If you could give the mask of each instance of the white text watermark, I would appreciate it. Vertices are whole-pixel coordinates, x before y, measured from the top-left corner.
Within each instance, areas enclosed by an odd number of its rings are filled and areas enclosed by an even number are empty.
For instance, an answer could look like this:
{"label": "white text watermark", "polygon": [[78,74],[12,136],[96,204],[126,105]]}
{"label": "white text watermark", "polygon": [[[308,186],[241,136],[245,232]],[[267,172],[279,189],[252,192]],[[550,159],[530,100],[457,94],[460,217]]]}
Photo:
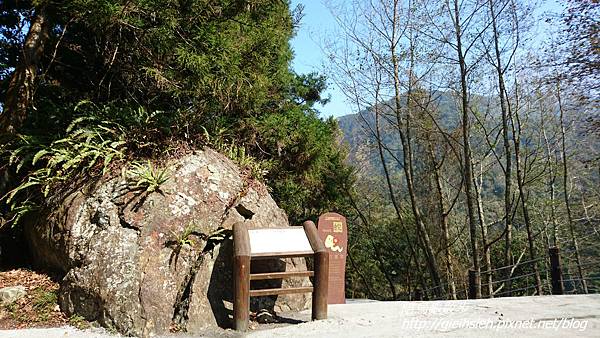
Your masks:
{"label": "white text watermark", "polygon": [[533,319],[525,320],[469,320],[466,319],[460,320],[438,319],[430,321],[422,320],[406,320],[401,322],[401,329],[428,330],[441,330],[472,329],[495,330],[497,331],[509,329],[528,329],[563,330],[570,330],[585,331],[588,324],[588,320],[581,320],[573,318],[557,318],[538,320]]}

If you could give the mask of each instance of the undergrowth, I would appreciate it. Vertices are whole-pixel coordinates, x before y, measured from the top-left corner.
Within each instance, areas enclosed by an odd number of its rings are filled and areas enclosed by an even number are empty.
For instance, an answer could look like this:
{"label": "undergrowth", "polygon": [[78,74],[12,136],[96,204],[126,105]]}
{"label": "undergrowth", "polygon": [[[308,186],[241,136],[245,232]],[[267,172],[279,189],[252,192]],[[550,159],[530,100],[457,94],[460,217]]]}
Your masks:
{"label": "undergrowth", "polygon": [[273,166],[273,161],[261,159],[251,155],[249,151],[244,146],[238,145],[234,140],[237,138],[226,128],[217,128],[215,132],[211,135],[204,127],[203,129],[205,142],[209,145],[226,156],[240,167],[245,175],[253,179],[262,180],[269,172]]}
{"label": "undergrowth", "polygon": [[[49,133],[44,130],[28,130],[26,134],[15,135],[0,146],[0,160],[10,179],[0,179],[0,212],[0,228],[7,225],[16,226],[26,214],[42,207],[49,196],[63,187],[68,187],[79,179],[98,178],[123,165],[129,157],[151,158],[159,154],[170,131],[169,126],[176,125],[171,117],[160,111],[149,112],[142,108],[123,107],[110,104],[99,106],[89,101],[81,101],[73,108],[74,116],[61,133]],[[150,192],[157,191],[169,177],[166,171],[155,168],[150,161],[133,163],[129,168],[128,175],[132,183],[132,189],[142,189]],[[39,135],[57,134],[57,138],[51,139]]]}
{"label": "undergrowth", "polygon": [[244,172],[252,179],[261,180],[267,175],[271,167],[271,161],[261,161],[250,155],[244,147],[238,146],[234,143],[222,145],[217,149],[225,155],[235,163],[239,165]]}
{"label": "undergrowth", "polygon": [[103,175],[108,171],[112,163],[124,158],[126,149],[125,132],[122,126],[114,122],[99,119],[94,116],[83,116],[76,119],[67,127],[65,136],[49,142],[44,139],[33,136],[19,135],[0,147],[0,154],[11,169],[14,177],[18,178],[17,184],[0,198],[0,202],[5,203],[8,208],[8,216],[0,220],[2,225],[9,224],[16,225],[25,214],[38,208],[42,200],[47,197],[57,186],[68,183],[80,175]]}
{"label": "undergrowth", "polygon": [[[176,129],[177,121],[169,118],[162,112],[148,112],[142,108],[129,109],[106,105],[100,107],[88,101],[82,101],[74,107],[75,118],[69,123],[60,137],[53,139],[36,135],[44,135],[44,132],[17,135],[0,146],[0,159],[11,173],[11,185],[2,189],[3,193],[0,197],[0,227],[18,225],[24,216],[43,207],[49,196],[64,187],[69,187],[75,180],[101,177],[121,166],[132,190],[141,190],[147,193],[157,192],[162,193],[161,186],[170,179],[169,170],[155,166],[150,158],[161,158],[169,151],[167,137],[169,133]],[[227,128],[210,128],[214,131],[212,135],[202,126],[203,136],[193,141],[200,145],[207,145],[219,151],[239,165],[245,177],[260,180],[267,175],[272,165],[271,161],[259,159],[249,154],[245,147],[235,143],[235,136]],[[147,159],[131,161],[131,157]]]}

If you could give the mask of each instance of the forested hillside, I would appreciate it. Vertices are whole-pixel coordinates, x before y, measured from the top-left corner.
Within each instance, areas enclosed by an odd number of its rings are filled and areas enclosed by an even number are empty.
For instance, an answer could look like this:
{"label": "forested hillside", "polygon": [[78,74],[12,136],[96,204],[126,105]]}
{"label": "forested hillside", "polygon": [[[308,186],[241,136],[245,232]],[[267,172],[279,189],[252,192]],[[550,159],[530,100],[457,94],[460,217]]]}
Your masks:
{"label": "forested hillside", "polygon": [[[562,253],[565,288],[570,292],[597,292],[599,284],[600,141],[597,124],[600,73],[598,63],[597,21],[599,5],[584,1],[569,1],[560,12],[544,13],[547,3],[500,1],[405,1],[340,4],[331,7],[345,39],[326,43],[331,60],[329,76],[341,87],[357,113],[338,118],[349,154],[347,162],[356,168],[356,183],[350,199],[352,219],[349,284],[352,296],[385,299],[412,299],[422,295],[431,299],[466,298],[470,284],[475,297],[546,294],[551,292],[549,249],[557,246]],[[543,36],[534,28],[547,21],[557,34]]]}
{"label": "forested hillside", "polygon": [[[343,135],[343,142],[348,148],[348,157],[347,161],[357,167],[368,165],[366,166],[376,167],[379,174],[383,174],[381,162],[376,152],[368,150],[375,150],[372,127],[376,122],[375,109],[367,108],[357,113],[341,116],[337,118],[338,125]],[[451,93],[438,92],[430,94],[438,109],[440,114],[438,119],[441,127],[447,130],[455,129],[459,124],[458,117],[455,113],[455,109]],[[397,158],[402,158],[402,148],[392,146],[397,144],[401,141],[398,133],[393,132],[393,127],[394,123],[393,119],[385,118],[380,121],[381,137],[384,143],[394,148],[393,155]],[[394,102],[386,102],[386,115],[391,113],[389,106]],[[406,102],[406,97],[403,97],[402,101]],[[360,157],[369,154],[367,158]]]}

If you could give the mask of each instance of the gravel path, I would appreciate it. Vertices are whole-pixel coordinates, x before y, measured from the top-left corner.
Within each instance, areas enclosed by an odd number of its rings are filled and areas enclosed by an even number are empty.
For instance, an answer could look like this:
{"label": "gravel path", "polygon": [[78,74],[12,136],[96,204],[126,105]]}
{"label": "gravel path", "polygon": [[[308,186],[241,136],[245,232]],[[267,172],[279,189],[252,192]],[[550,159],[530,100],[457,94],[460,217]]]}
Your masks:
{"label": "gravel path", "polygon": [[[354,302],[344,305],[330,305],[328,320],[288,325],[260,325],[258,329],[249,332],[246,336],[253,338],[270,337],[425,337],[441,335],[445,337],[563,337],[571,336],[582,337],[600,337],[600,295],[574,295],[565,296],[520,297],[476,300],[413,302]],[[109,334],[102,330],[88,331],[80,331],[73,328],[54,328],[52,329],[37,329],[0,331],[0,337],[23,338],[68,338],[72,337],[93,338],[114,338],[119,336]],[[208,332],[206,336],[228,337],[245,336],[228,330]],[[299,319],[308,318],[310,311],[295,315]],[[182,338],[187,336],[176,335],[171,337]]]}

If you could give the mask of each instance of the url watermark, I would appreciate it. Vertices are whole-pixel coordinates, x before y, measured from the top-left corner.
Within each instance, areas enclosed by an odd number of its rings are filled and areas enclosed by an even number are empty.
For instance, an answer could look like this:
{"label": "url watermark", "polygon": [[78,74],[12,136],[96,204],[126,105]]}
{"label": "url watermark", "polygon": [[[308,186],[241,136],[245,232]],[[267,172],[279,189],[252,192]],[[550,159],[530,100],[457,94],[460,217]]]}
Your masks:
{"label": "url watermark", "polygon": [[430,321],[420,320],[406,320],[401,322],[401,329],[426,330],[441,330],[472,329],[493,330],[497,331],[515,329],[537,329],[552,330],[556,331],[561,330],[575,330],[581,332],[587,330],[588,321],[571,318],[554,318],[556,319],[534,320],[536,319],[522,320],[466,320],[468,319],[458,320],[438,319]]}

